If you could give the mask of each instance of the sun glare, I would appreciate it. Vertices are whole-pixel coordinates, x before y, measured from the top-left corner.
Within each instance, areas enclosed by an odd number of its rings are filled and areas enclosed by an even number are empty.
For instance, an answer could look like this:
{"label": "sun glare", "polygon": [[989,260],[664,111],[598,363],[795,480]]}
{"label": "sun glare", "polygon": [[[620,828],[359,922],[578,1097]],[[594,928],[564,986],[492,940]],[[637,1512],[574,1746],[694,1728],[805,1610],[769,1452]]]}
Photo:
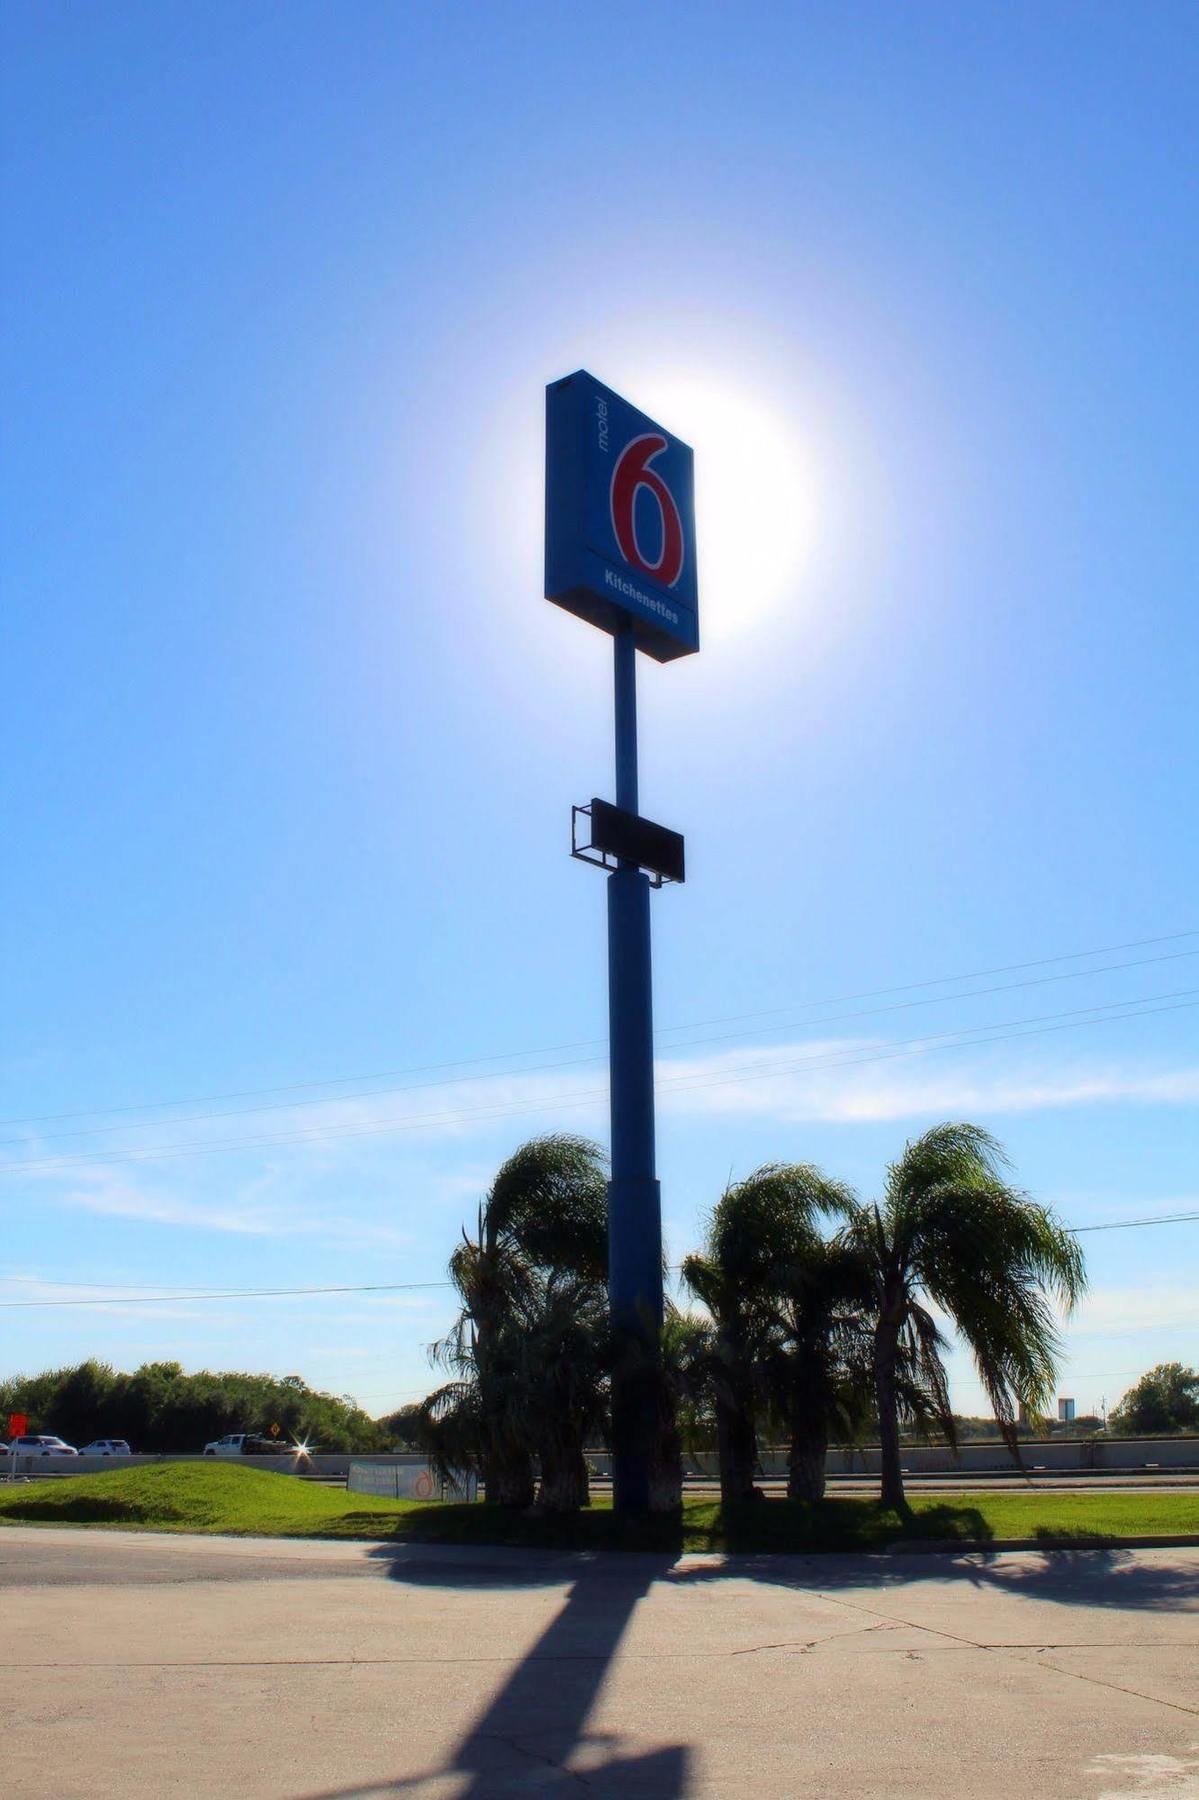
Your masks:
{"label": "sun glare", "polygon": [[696,501],[700,596],[701,639],[706,642],[736,635],[746,623],[782,606],[802,606],[802,578],[815,541],[817,512],[816,469],[801,440],[778,411],[733,383],[697,377],[659,380],[637,393],[637,402],[694,447],[696,462]]}
{"label": "sun glare", "polygon": [[[610,379],[631,402],[689,443],[695,451],[700,625],[701,645],[761,642],[745,629],[770,615],[806,609],[805,581],[812,564],[829,496],[819,489],[820,469],[807,441],[781,405],[730,374],[694,374],[626,361],[617,373],[597,354],[594,371],[600,379]],[[501,479],[496,479],[495,444],[516,401],[509,396],[481,433],[472,487],[488,517],[490,543],[503,546],[524,575],[538,581],[542,549],[544,461],[530,406],[526,438],[506,458]],[[527,622],[533,619],[523,590],[518,605]]]}

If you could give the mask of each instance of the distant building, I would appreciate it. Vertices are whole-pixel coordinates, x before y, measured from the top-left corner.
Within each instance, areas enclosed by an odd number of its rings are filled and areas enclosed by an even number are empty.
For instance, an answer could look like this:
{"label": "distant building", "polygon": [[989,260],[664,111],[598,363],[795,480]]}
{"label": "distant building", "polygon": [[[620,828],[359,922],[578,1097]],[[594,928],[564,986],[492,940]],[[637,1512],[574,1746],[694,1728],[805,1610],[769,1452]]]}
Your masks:
{"label": "distant building", "polygon": [[1074,1398],[1066,1397],[1059,1397],[1057,1402],[1058,1416],[1059,1423],[1073,1422],[1076,1415],[1076,1403]]}

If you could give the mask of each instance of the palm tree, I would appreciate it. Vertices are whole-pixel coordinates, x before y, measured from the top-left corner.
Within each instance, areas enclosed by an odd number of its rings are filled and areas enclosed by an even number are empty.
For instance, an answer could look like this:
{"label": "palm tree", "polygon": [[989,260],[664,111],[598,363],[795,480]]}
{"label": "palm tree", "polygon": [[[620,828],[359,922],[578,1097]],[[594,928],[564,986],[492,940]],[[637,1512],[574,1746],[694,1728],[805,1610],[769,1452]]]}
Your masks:
{"label": "palm tree", "polygon": [[851,1348],[857,1328],[854,1302],[869,1301],[858,1254],[851,1246],[826,1242],[818,1226],[822,1217],[840,1217],[853,1210],[853,1195],[809,1164],[767,1164],[727,1190],[712,1213],[704,1252],[684,1260],[684,1278],[712,1315],[711,1377],[717,1425],[722,1501],[727,1504],[754,1498],[757,1460],[757,1417],[768,1404],[781,1415],[791,1440],[789,1490],[794,1497],[818,1497],[823,1491],[825,1450],[834,1421],[845,1408],[852,1377]]}
{"label": "palm tree", "polygon": [[604,1436],[607,1415],[608,1339],[606,1287],[592,1277],[555,1267],[537,1285],[535,1305],[520,1323],[524,1424],[540,1470],[535,1506],[543,1512],[570,1513],[589,1503],[589,1473],[583,1449],[589,1438]]}
{"label": "palm tree", "polygon": [[[792,1259],[779,1270],[778,1329],[764,1363],[764,1385],[768,1403],[784,1428],[788,1445],[788,1499],[818,1501],[824,1497],[829,1439],[851,1439],[859,1435],[870,1414],[869,1278],[860,1253],[840,1236],[828,1241],[812,1226],[797,1240]],[[839,1210],[845,1190],[838,1190],[836,1200]]]}
{"label": "palm tree", "polygon": [[457,1377],[424,1402],[425,1437],[432,1455],[444,1469],[478,1468],[489,1502],[523,1508],[533,1504],[535,1459],[542,1466],[538,1503],[556,1511],[586,1502],[587,1484],[581,1441],[601,1410],[603,1322],[607,1248],[606,1185],[598,1147],[577,1137],[557,1133],[525,1143],[501,1166],[479,1211],[475,1235],[464,1233],[448,1267],[461,1300],[460,1314],[445,1339],[433,1346],[433,1358]]}
{"label": "palm tree", "polygon": [[1051,1300],[1068,1313],[1084,1291],[1086,1277],[1078,1243],[1052,1213],[1003,1179],[1007,1161],[999,1145],[985,1130],[967,1123],[945,1123],[907,1145],[901,1158],[889,1168],[881,1202],[856,1206],[843,1237],[868,1265],[873,1292],[872,1368],[880,1432],[883,1504],[901,1509],[905,1504],[900,1458],[900,1418],[935,1419],[953,1444],[954,1434],[943,1356],[946,1345],[928,1302],[950,1318],[966,1342],[1009,1448],[1018,1457],[1015,1426],[1021,1402],[1034,1412],[1044,1412],[1054,1391],[1058,1340]]}
{"label": "palm tree", "polygon": [[712,1328],[707,1320],[680,1310],[667,1298],[654,1374],[657,1403],[657,1427],[650,1473],[649,1512],[666,1516],[678,1512],[682,1507],[684,1433],[707,1400],[711,1388]]}

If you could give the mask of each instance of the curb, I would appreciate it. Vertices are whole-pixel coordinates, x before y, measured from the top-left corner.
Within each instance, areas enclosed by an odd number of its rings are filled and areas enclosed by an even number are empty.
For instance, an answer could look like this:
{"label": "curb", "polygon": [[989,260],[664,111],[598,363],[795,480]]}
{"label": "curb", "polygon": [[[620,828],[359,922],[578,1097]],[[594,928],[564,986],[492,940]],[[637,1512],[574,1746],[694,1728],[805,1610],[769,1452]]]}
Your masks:
{"label": "curb", "polygon": [[1119,1549],[1172,1548],[1199,1547],[1199,1534],[1185,1534],[1125,1536],[1109,1536],[1096,1534],[1084,1537],[1054,1536],[998,1538],[983,1540],[962,1539],[896,1540],[883,1547],[886,1554],[958,1553],[978,1553],[1033,1550],[1080,1551]]}

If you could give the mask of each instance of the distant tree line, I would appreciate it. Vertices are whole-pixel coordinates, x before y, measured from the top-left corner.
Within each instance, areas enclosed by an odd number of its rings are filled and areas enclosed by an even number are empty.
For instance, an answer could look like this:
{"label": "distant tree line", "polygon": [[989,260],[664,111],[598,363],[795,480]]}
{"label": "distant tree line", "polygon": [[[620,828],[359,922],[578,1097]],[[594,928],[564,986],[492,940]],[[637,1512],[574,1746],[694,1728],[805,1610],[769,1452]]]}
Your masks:
{"label": "distant tree line", "polygon": [[1167,1435],[1176,1433],[1199,1432],[1199,1372],[1177,1362],[1157,1366],[1143,1376],[1133,1389],[1127,1392],[1109,1417],[1109,1428],[1115,1433],[1125,1435]]}
{"label": "distant tree line", "polygon": [[201,1451],[206,1442],[230,1432],[268,1433],[277,1424],[281,1443],[308,1440],[314,1450],[333,1452],[376,1452],[392,1448],[389,1432],[348,1400],[310,1389],[298,1375],[281,1378],[238,1372],[185,1372],[178,1361],[148,1362],[129,1375],[91,1358],[78,1365],[0,1381],[0,1427],[12,1411],[28,1414],[30,1431],[56,1434],[78,1447],[98,1437],[124,1437],[135,1451],[182,1453]]}
{"label": "distant tree line", "polygon": [[[1043,1440],[1048,1436],[1072,1437],[1093,1435],[1104,1427],[1099,1414],[1077,1414],[1071,1421],[1059,1421],[1053,1418],[1016,1424],[1017,1435],[1020,1440]],[[956,1436],[959,1443],[993,1441],[1001,1438],[1002,1434],[998,1422],[991,1416],[955,1415]]]}
{"label": "distant tree line", "polygon": [[[651,1371],[660,1418],[651,1505],[664,1512],[681,1504],[682,1451],[716,1445],[724,1502],[753,1501],[760,1443],[787,1445],[790,1497],[812,1501],[823,1496],[827,1446],[879,1437],[884,1504],[904,1506],[900,1443],[911,1433],[957,1443],[957,1422],[950,1408],[942,1320],[949,1319],[970,1351],[1002,1438],[1017,1456],[1019,1412],[1041,1419],[1051,1405],[1057,1373],[1056,1315],[1070,1310],[1086,1285],[1081,1251],[1053,1213],[1008,1183],[1002,1149],[976,1125],[938,1125],[904,1148],[877,1201],[866,1201],[810,1164],[768,1164],[728,1188],[712,1209],[702,1249],[684,1259],[682,1278],[700,1309],[669,1307]],[[503,1165],[448,1265],[461,1307],[451,1330],[431,1353],[451,1378],[405,1419],[407,1428],[445,1474],[478,1473],[490,1502],[567,1513],[589,1502],[589,1474],[583,1449],[608,1437],[611,1352],[607,1331],[605,1178],[599,1149],[575,1136],[555,1135],[528,1142]]]}

